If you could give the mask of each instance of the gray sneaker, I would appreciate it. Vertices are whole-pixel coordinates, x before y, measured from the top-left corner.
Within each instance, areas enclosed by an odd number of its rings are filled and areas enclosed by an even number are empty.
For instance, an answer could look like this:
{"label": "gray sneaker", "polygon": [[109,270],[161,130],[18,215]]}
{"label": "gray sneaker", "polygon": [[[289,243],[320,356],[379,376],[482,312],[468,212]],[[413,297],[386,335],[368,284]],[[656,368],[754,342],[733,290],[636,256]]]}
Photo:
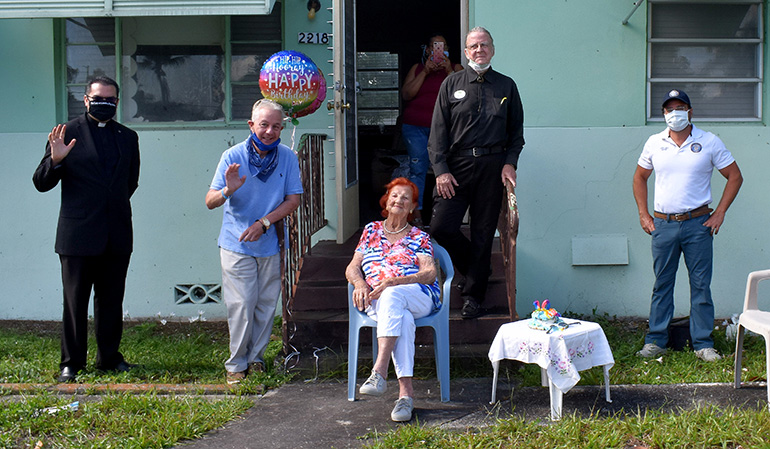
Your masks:
{"label": "gray sneaker", "polygon": [[695,351],[696,356],[702,360],[707,362],[711,362],[719,360],[722,358],[714,348],[705,348]]}
{"label": "gray sneaker", "polygon": [[653,343],[649,343],[644,345],[643,349],[636,353],[637,356],[645,358],[650,358],[665,354],[667,349],[662,348],[657,345]]}
{"label": "gray sneaker", "polygon": [[376,396],[380,396],[387,391],[387,383],[385,379],[378,373],[372,369],[372,372],[368,379],[363,383],[359,390],[360,394],[371,395]]}
{"label": "gray sneaker", "polygon": [[397,400],[394,408],[391,414],[391,419],[395,422],[406,422],[411,420],[413,411],[413,399],[410,397],[402,397]]}

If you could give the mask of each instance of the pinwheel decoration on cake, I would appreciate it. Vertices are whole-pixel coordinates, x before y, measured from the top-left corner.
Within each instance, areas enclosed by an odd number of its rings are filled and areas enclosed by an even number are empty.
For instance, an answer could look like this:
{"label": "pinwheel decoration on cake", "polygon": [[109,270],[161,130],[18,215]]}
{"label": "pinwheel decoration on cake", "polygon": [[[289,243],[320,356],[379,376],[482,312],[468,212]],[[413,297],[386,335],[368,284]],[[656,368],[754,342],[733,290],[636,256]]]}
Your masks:
{"label": "pinwheel decoration on cake", "polygon": [[548,333],[565,329],[570,326],[561,317],[560,313],[554,308],[550,307],[550,301],[546,298],[541,304],[538,300],[533,302],[535,309],[532,313],[528,324],[530,328],[546,331]]}

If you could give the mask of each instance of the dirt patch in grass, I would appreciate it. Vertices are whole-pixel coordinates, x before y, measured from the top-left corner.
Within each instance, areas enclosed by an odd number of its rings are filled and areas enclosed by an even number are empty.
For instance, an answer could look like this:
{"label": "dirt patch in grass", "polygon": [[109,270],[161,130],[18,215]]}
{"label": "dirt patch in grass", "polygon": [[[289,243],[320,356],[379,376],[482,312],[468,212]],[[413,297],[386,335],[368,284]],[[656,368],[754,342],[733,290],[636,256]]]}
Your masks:
{"label": "dirt patch in grass", "polygon": [[[186,321],[170,321],[163,325],[156,320],[133,320],[124,322],[124,329],[126,329],[144,324],[148,322],[155,322],[158,324],[152,332],[159,335],[174,335],[189,332],[190,326],[195,326],[196,329],[214,334],[217,333],[229,334],[226,320],[199,321],[194,323],[190,323]],[[23,332],[44,337],[58,337],[61,332],[61,321],[35,320],[0,320],[0,330],[6,330],[12,332]]]}

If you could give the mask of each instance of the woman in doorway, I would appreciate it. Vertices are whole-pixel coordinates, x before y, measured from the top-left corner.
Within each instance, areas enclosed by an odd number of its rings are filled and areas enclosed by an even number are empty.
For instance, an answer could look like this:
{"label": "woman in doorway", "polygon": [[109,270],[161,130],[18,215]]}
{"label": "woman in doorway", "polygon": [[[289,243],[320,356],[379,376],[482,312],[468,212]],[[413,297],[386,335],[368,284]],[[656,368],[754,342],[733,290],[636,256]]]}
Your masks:
{"label": "woman in doorway", "polygon": [[405,102],[402,118],[402,137],[406,146],[410,160],[410,180],[418,186],[417,204],[413,223],[417,226],[422,225],[421,214],[426,175],[430,164],[427,150],[427,146],[434,106],[442,82],[450,74],[463,69],[460,64],[452,64],[448,56],[448,49],[445,38],[441,35],[437,34],[430,37],[427,46],[423,46],[422,62],[412,66],[405,79],[401,92],[402,98]]}
{"label": "woman in doorway", "polygon": [[358,391],[362,394],[380,396],[387,391],[386,379],[390,360],[392,356],[399,385],[399,397],[391,414],[392,421],[403,422],[411,420],[413,409],[413,390],[412,383],[415,348],[415,320],[429,315],[440,308],[440,294],[430,238],[424,231],[410,225],[408,221],[414,211],[417,188],[415,184],[402,177],[392,181],[386,186],[387,192],[380,200],[384,220],[370,223],[365,227],[353,257],[346,270],[346,278],[354,286],[353,301],[358,309],[365,312],[377,322],[377,340],[378,354],[371,374]]}

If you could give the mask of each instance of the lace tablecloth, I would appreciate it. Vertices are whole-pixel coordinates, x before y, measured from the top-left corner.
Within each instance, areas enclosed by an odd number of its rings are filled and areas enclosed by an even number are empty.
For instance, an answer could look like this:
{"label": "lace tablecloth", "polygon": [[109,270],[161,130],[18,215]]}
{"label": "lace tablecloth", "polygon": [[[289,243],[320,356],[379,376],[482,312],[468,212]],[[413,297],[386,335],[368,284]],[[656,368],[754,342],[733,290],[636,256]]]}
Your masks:
{"label": "lace tablecloth", "polygon": [[536,364],[545,370],[549,379],[555,387],[564,394],[576,385],[580,378],[579,372],[595,366],[604,366],[606,371],[614,365],[614,359],[606,337],[600,325],[596,323],[570,319],[563,319],[571,325],[565,330],[548,333],[528,327],[529,318],[502,325],[491,345],[488,356],[494,367],[503,359],[517,360],[529,364]]}

